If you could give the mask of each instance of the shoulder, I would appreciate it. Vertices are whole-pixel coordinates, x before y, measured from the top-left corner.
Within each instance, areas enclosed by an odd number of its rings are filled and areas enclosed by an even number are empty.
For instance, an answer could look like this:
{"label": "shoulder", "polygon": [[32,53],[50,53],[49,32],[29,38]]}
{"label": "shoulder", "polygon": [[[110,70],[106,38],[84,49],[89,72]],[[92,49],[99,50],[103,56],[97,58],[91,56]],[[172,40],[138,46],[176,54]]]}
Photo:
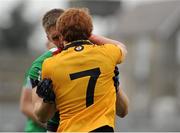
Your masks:
{"label": "shoulder", "polygon": [[41,64],[48,58],[49,58],[61,52],[61,50],[57,48],[53,48],[51,49],[48,51],[47,51],[41,55],[33,61],[32,65]]}
{"label": "shoulder", "polygon": [[53,50],[52,49],[44,53],[37,58],[33,61],[33,65],[35,63],[39,63],[44,61],[45,59],[53,56]]}
{"label": "shoulder", "polygon": [[39,77],[40,73],[41,73],[42,65],[45,60],[46,59],[52,57],[53,53],[52,55],[52,51],[48,50],[50,51],[47,51],[34,60],[29,70],[29,75],[31,78],[35,78]]}

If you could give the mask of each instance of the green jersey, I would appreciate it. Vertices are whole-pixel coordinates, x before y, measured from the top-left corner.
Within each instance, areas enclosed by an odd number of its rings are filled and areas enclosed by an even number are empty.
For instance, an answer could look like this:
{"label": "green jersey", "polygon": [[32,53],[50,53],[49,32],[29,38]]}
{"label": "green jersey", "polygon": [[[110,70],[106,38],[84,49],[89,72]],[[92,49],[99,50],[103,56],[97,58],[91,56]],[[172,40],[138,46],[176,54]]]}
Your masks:
{"label": "green jersey", "polygon": [[[37,81],[36,83],[37,79],[39,82],[41,78],[41,73],[42,65],[45,59],[52,57],[53,55],[59,53],[60,51],[56,48],[52,48],[52,49],[46,52],[36,59],[32,64],[29,70],[27,71],[24,82],[24,88],[30,89],[34,88],[37,84],[36,85]],[[34,122],[30,119],[28,119],[28,122],[27,120],[25,131],[29,131],[38,132],[46,131],[47,130],[39,126]],[[57,118],[57,115],[51,119],[48,123],[52,123],[58,125],[59,123],[59,118]]]}

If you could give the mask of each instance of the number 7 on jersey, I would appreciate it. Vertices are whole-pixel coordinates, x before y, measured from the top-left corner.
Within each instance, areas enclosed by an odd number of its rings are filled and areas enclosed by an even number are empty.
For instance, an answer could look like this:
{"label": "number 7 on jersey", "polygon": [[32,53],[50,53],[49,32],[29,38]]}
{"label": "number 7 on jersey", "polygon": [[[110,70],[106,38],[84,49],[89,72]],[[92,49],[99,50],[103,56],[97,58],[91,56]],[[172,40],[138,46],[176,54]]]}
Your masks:
{"label": "number 7 on jersey", "polygon": [[94,102],[94,91],[96,83],[98,78],[101,73],[99,68],[93,68],[95,69],[91,69],[75,73],[71,74],[70,75],[70,79],[73,80],[87,76],[91,76],[90,77],[88,84],[86,95],[86,107],[87,107],[93,104]]}

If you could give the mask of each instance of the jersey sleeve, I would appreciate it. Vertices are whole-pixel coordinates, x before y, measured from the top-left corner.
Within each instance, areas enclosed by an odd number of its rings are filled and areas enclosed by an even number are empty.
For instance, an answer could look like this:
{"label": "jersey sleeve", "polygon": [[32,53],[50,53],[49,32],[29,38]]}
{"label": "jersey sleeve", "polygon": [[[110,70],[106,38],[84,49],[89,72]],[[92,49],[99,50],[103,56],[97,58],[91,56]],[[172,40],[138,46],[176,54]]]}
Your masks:
{"label": "jersey sleeve", "polygon": [[41,79],[42,63],[43,65],[44,60],[52,56],[52,52],[50,51],[48,51],[46,52],[36,59],[33,63],[29,71],[29,77],[31,84],[34,89],[35,85],[36,87],[38,83]]}
{"label": "jersey sleeve", "polygon": [[29,70],[27,70],[25,74],[25,75],[23,83],[23,88],[27,89],[31,89],[32,87],[29,76]]}
{"label": "jersey sleeve", "polygon": [[37,81],[41,80],[39,79],[40,75],[40,69],[37,69],[33,64],[28,71],[27,73],[26,71],[26,74],[24,82],[24,87],[32,89],[33,88],[37,85]]}
{"label": "jersey sleeve", "polygon": [[29,72],[29,77],[34,80],[40,80],[41,78],[41,68],[39,67],[37,66],[39,65],[33,64],[30,69]]}
{"label": "jersey sleeve", "polygon": [[113,61],[114,62],[116,63],[114,64],[120,64],[123,60],[123,58],[122,49],[121,49],[117,46],[113,44],[106,44],[105,46],[107,50],[107,54],[110,56]]}

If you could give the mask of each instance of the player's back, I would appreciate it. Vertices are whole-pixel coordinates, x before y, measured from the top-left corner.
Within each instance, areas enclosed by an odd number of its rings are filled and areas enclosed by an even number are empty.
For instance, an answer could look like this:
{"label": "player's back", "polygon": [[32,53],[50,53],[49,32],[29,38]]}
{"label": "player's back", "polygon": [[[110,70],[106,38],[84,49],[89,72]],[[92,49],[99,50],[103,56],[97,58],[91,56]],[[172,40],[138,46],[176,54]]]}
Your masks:
{"label": "player's back", "polygon": [[112,77],[114,76],[114,69],[120,55],[120,49],[118,53],[114,45],[108,44],[100,46],[89,44],[91,45],[82,45],[74,47],[70,47],[66,50],[52,58],[47,60],[44,65],[47,69],[50,68],[54,71],[46,71],[43,75],[46,75],[47,72],[50,77],[53,81],[54,91],[56,95],[56,103],[57,107],[60,111],[61,122],[58,131],[91,131],[99,127],[107,125],[114,128],[115,105],[116,97],[114,85]]}

